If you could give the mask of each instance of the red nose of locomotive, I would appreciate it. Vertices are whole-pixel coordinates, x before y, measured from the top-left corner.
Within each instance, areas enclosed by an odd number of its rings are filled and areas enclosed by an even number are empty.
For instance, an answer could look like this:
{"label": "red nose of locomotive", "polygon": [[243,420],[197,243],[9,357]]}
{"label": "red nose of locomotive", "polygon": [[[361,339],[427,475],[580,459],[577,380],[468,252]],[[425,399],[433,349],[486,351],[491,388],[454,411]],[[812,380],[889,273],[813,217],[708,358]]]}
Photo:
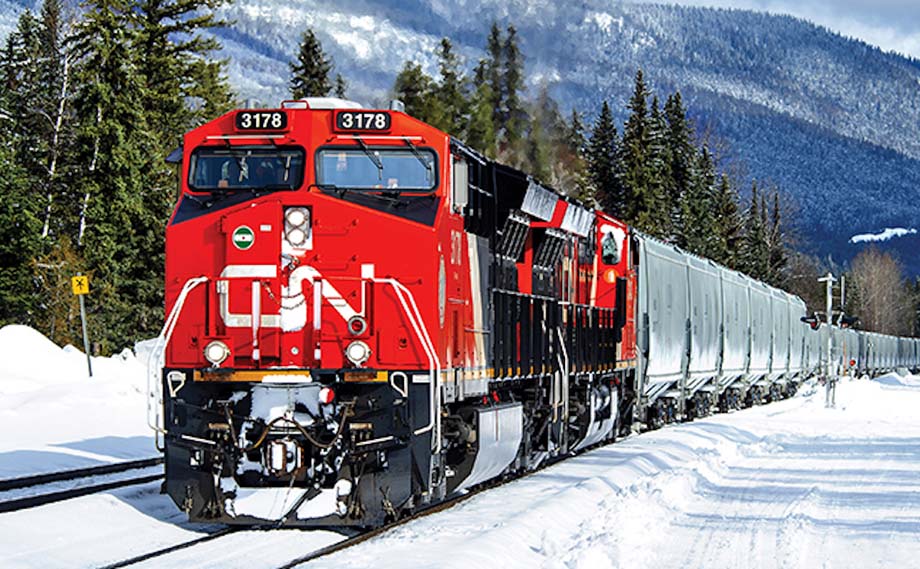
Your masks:
{"label": "red nose of locomotive", "polygon": [[[372,307],[373,263],[362,263],[358,252],[343,256],[332,247],[321,250],[317,236],[322,208],[305,192],[293,199],[270,199],[217,214],[219,218],[205,228],[205,240],[213,242],[213,259],[219,259],[207,276],[210,283],[187,301],[176,339],[170,344],[172,365],[203,368],[242,369],[286,368],[317,369],[362,368],[374,363],[369,322]],[[170,240],[173,247],[182,249],[189,240],[179,237]],[[360,234],[355,226],[338,228],[338,233]],[[332,263],[342,263],[338,275]],[[190,259],[190,265],[197,265],[200,260]],[[328,213],[335,217],[334,206]]]}

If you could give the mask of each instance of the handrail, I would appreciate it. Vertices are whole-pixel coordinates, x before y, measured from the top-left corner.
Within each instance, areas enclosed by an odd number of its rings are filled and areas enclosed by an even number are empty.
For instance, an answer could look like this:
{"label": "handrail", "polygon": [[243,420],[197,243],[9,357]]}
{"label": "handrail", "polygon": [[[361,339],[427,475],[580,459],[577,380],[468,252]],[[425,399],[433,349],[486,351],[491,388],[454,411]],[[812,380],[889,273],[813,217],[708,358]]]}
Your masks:
{"label": "handrail", "polygon": [[429,362],[429,369],[431,376],[430,411],[429,424],[414,431],[416,435],[422,434],[433,430],[433,452],[438,453],[441,449],[440,386],[441,382],[441,366],[436,354],[436,351],[418,309],[412,292],[397,280],[393,278],[383,278],[371,277],[373,282],[391,285],[405,313],[409,320],[417,339],[425,351]]}
{"label": "handrail", "polygon": [[161,373],[165,360],[165,352],[189,293],[198,286],[208,281],[207,277],[202,276],[189,279],[183,286],[172,309],[165,321],[163,329],[157,337],[153,348],[148,356],[147,367],[147,424],[156,432],[156,444],[159,449],[159,435],[166,433],[165,427],[161,426],[163,417],[161,412],[163,404],[162,381]]}
{"label": "handrail", "polygon": [[556,328],[562,354],[562,358],[564,363],[562,392],[563,400],[563,436],[567,438],[565,434],[569,415],[569,394],[568,389],[569,385],[569,369],[570,363],[569,358],[560,326]]}

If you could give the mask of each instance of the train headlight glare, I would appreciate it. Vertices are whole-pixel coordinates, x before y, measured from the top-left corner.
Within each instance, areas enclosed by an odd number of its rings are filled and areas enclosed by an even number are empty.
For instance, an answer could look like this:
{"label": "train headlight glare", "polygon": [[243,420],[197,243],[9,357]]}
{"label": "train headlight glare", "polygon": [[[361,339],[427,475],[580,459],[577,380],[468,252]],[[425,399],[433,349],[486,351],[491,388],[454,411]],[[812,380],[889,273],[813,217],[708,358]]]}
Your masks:
{"label": "train headlight glare", "polygon": [[204,354],[205,358],[214,366],[218,366],[222,363],[229,357],[230,353],[229,347],[221,341],[216,340],[211,342],[205,347]]}
{"label": "train headlight glare", "polygon": [[307,211],[303,208],[292,208],[287,210],[286,217],[287,222],[293,226],[299,226],[304,224],[308,217]]}
{"label": "train headlight glare", "polygon": [[287,238],[291,245],[298,246],[303,244],[306,239],[305,233],[300,229],[291,229],[287,234]]}
{"label": "train headlight glare", "polygon": [[284,238],[289,245],[296,248],[306,247],[310,236],[310,209],[303,207],[293,207],[285,210],[284,215]]}
{"label": "train headlight glare", "polygon": [[356,366],[361,366],[366,362],[370,355],[370,349],[367,344],[359,340],[357,340],[350,343],[345,350],[345,355],[350,362]]}

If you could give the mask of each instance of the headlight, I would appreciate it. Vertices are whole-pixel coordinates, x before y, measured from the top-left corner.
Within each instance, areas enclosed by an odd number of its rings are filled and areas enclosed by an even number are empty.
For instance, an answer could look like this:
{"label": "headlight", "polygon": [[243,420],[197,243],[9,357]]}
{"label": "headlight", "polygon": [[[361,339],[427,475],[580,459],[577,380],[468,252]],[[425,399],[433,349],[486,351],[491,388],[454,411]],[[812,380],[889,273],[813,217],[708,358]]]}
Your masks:
{"label": "headlight", "polygon": [[299,246],[303,244],[306,239],[306,234],[300,229],[294,229],[290,230],[287,234],[287,238],[290,244],[294,246]]}
{"label": "headlight", "polygon": [[293,226],[298,226],[302,225],[306,222],[308,217],[308,213],[306,209],[302,208],[291,208],[287,210],[286,219],[289,224]]}
{"label": "headlight", "polygon": [[345,350],[345,354],[348,360],[353,364],[360,367],[362,365],[366,362],[370,355],[370,349],[367,344],[359,340],[357,340],[350,343]]}
{"label": "headlight", "polygon": [[302,207],[293,207],[285,210],[284,217],[284,238],[291,247],[298,248],[304,247],[309,239],[311,230],[310,225],[310,209]]}
{"label": "headlight", "polygon": [[229,347],[221,341],[216,340],[208,343],[204,350],[204,357],[215,367],[219,366],[229,357],[230,353]]}

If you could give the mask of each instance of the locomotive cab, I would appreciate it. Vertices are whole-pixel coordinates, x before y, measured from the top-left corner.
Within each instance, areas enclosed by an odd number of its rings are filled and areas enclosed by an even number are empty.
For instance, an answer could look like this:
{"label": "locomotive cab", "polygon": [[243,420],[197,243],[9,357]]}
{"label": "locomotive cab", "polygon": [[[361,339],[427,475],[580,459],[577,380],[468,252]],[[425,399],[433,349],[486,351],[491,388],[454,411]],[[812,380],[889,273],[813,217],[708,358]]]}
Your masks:
{"label": "locomotive cab", "polygon": [[193,519],[239,523],[282,522],[300,525],[375,525],[411,504],[411,496],[430,491],[432,431],[435,426],[433,378],[439,372],[435,346],[446,300],[436,285],[447,286],[440,235],[452,226],[442,180],[448,179],[448,137],[399,111],[361,109],[345,101],[324,99],[285,102],[280,109],[237,110],[186,134],[183,149],[182,194],[167,229],[166,289],[168,322],[162,376],[162,415],[154,419],[164,438],[167,461],[167,492]]}

